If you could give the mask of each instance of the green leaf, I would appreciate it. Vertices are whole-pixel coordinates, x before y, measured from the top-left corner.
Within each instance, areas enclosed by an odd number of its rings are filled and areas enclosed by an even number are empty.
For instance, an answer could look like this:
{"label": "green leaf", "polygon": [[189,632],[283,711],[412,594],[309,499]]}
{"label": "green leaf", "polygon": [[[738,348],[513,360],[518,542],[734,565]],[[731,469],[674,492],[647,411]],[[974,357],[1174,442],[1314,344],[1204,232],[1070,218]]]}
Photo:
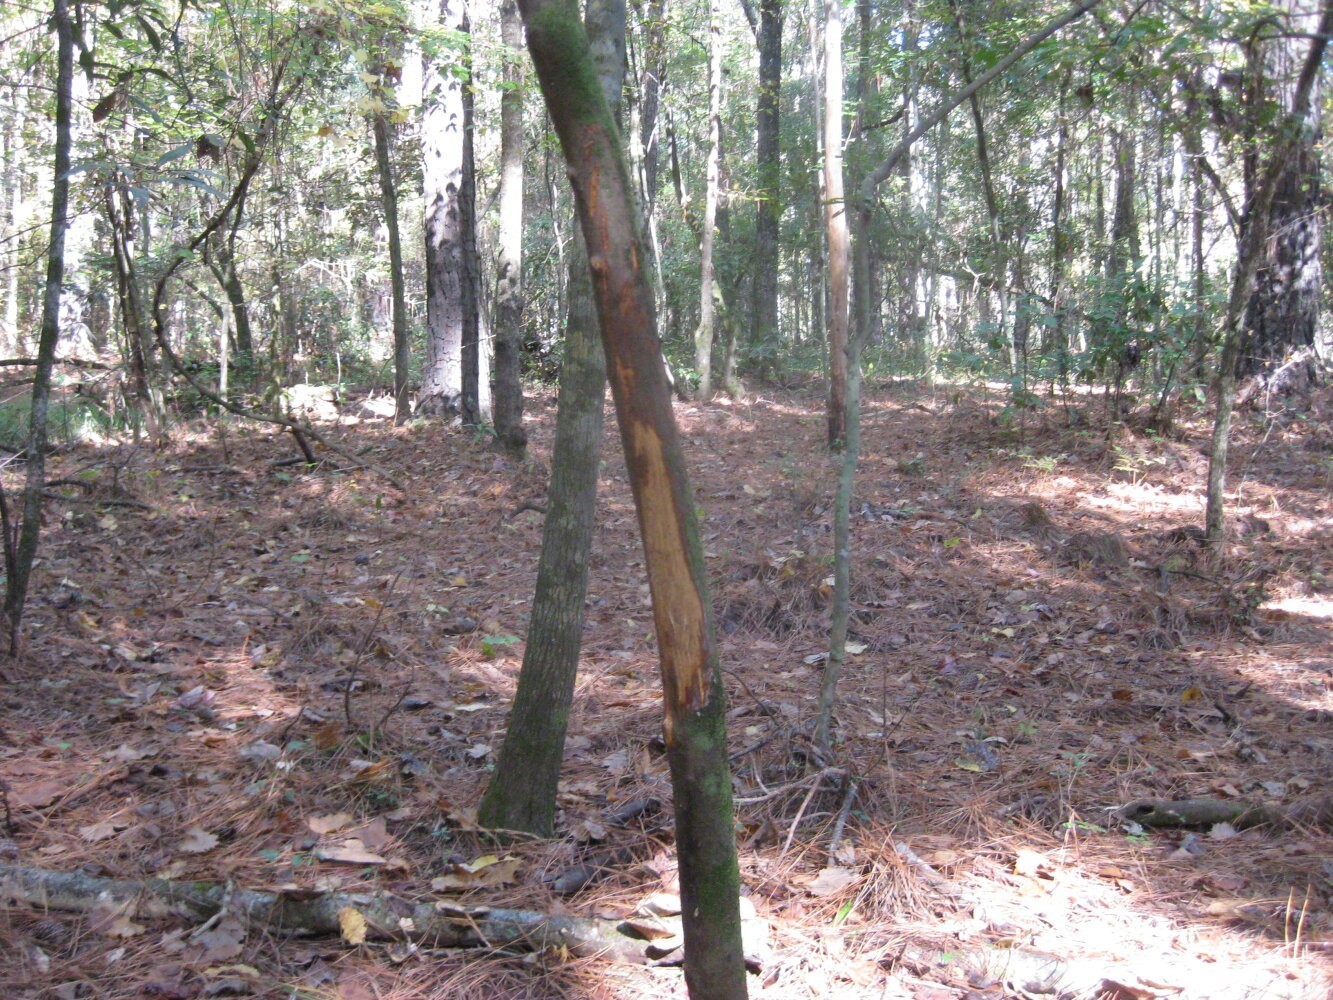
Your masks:
{"label": "green leaf", "polygon": [[188,155],[194,148],[194,142],[189,142],[181,145],[161,155],[156,162],[156,166],[160,167]]}
{"label": "green leaf", "polygon": [[515,644],[519,641],[518,637],[509,635],[499,635],[495,636],[488,636],[481,641],[481,649],[484,655],[488,657],[493,657],[504,647]]}

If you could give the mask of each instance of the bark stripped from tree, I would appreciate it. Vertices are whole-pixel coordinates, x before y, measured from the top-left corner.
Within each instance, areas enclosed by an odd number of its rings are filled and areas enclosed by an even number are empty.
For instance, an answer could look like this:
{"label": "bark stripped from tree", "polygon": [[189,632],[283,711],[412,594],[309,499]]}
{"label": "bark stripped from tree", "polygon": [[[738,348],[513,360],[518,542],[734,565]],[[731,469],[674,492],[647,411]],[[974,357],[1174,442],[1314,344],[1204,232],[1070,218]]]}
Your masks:
{"label": "bark stripped from tree", "polygon": [[672,778],[684,923],[686,980],[692,998],[732,999],[746,996],[741,936],[730,778],[726,753],[724,696],[713,636],[703,554],[658,339],[646,258],[624,152],[601,90],[575,0],[525,0],[520,4],[528,31],[528,43],[549,110],[567,160],[586,243],[609,373],[643,540],[661,662],[665,708],[664,729]]}

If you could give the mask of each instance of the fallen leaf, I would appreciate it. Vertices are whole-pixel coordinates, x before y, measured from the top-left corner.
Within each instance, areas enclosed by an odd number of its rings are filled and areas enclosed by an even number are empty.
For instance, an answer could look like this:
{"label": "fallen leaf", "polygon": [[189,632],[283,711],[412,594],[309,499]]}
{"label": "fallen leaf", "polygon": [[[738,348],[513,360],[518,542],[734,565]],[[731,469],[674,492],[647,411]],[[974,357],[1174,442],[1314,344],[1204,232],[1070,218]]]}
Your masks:
{"label": "fallen leaf", "polygon": [[583,819],[573,824],[570,828],[570,835],[580,842],[600,841],[606,839],[607,831],[605,827],[593,820]]}
{"label": "fallen leaf", "polygon": [[1014,867],[1015,873],[1032,878],[1051,878],[1053,873],[1053,864],[1040,853],[1026,849],[1020,849],[1017,853]]}
{"label": "fallen leaf", "polygon": [[192,826],[186,832],[178,846],[179,850],[184,853],[195,854],[204,853],[211,850],[217,846],[219,842],[218,838],[197,826]]}
{"label": "fallen leaf", "polygon": [[373,850],[378,850],[388,845],[392,839],[387,831],[386,820],[381,816],[357,827],[346,830],[347,837],[356,838],[367,848]]}
{"label": "fallen leaf", "polygon": [[821,870],[809,884],[806,888],[811,895],[818,897],[828,896],[840,892],[859,879],[860,873],[854,869],[843,867],[828,867]]}
{"label": "fallen leaf", "polygon": [[129,826],[127,822],[104,821],[80,827],[78,831],[82,839],[89,842],[96,843],[110,838]]}
{"label": "fallen leaf", "polygon": [[305,822],[311,831],[322,836],[340,830],[352,822],[353,817],[347,813],[342,812],[320,816],[311,817]]}
{"label": "fallen leaf", "polygon": [[13,789],[10,796],[10,801],[15,805],[31,808],[43,808],[48,806],[67,791],[69,786],[63,782],[54,780],[40,781]]}
{"label": "fallen leaf", "polygon": [[191,936],[191,941],[205,950],[201,960],[209,964],[228,961],[241,953],[246,935],[246,928],[239,918],[232,916],[225,916],[211,927]]}
{"label": "fallen leaf", "polygon": [[436,891],[465,891],[478,888],[495,887],[516,882],[515,873],[522,863],[520,858],[508,857],[502,859],[492,855],[487,855],[470,862],[451,866],[451,870],[431,881],[431,888]]}
{"label": "fallen leaf", "polygon": [[367,932],[367,923],[365,917],[353,907],[348,906],[341,908],[338,912],[338,916],[341,934],[344,941],[349,944],[356,945],[365,943]]}
{"label": "fallen leaf", "polygon": [[386,863],[386,859],[379,855],[366,849],[364,844],[358,839],[351,838],[341,844],[315,849],[314,854],[319,860],[337,863],[358,864],[368,864],[373,865]]}

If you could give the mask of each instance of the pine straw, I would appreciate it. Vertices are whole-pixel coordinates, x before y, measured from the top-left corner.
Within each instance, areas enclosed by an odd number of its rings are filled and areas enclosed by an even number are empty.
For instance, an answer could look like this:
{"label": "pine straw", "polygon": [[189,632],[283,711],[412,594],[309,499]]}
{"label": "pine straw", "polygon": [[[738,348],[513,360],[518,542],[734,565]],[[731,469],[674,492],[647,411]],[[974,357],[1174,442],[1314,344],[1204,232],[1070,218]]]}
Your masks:
{"label": "pine straw", "polygon": [[[964,396],[956,406],[883,386],[868,395],[866,453],[854,509],[854,654],[843,673],[834,769],[817,769],[808,730],[827,620],[832,477],[821,455],[821,401],[796,395],[680,411],[701,502],[729,697],[743,885],[772,928],[772,953],[751,994],[784,998],[1010,994],[996,955],[1043,953],[1184,988],[1184,996],[1322,996],[1329,981],[1329,831],[1124,835],[1108,810],[1136,797],[1237,796],[1288,801],[1316,792],[1328,773],[1327,625],[1303,613],[1268,611],[1258,595],[1317,602],[1314,573],[1332,565],[1315,440],[1318,416],[1266,437],[1241,425],[1235,452],[1248,468],[1247,515],[1268,521],[1213,559],[1176,530],[1198,520],[1198,470],[1191,445],[1070,432],[1050,410],[1017,434],[995,423],[998,404]],[[485,647],[487,637],[524,634],[542,519],[516,510],[544,490],[551,409],[531,424],[532,463],[500,461],[461,432],[361,427],[379,462],[414,482],[404,496],[360,475],[273,472],[290,442],[250,433],[183,435],[177,454],[133,453],[115,481],[159,513],[54,505],[32,609],[29,657],[13,665],[0,772],[8,782],[21,861],[59,869],[397,892],[420,899],[451,864],[492,853],[520,858],[517,883],[462,893],[463,903],[619,915],[676,883],[656,665],[633,511],[609,426],[584,647],[560,802],[560,840],[498,843],[469,821],[501,739],[523,645]],[[52,996],[55,985],[90,983],[86,996],[194,996],[241,963],[260,971],[251,993],[271,997],[683,997],[679,970],[626,969],[560,957],[394,950],[251,936],[232,960],[200,963],[168,926],[122,940],[94,930],[92,919],[7,912],[0,927],[0,996]],[[344,811],[357,823],[386,816],[385,865],[317,863],[312,852],[346,838],[312,833],[309,820]],[[651,796],[664,807],[588,840],[616,807]],[[551,878],[588,863],[602,866],[588,887],[565,899],[549,889]],[[178,848],[195,826],[220,838],[217,848],[193,855]],[[186,694],[201,685],[215,700],[191,707]],[[1083,553],[1068,544],[1080,532],[1095,542]],[[244,756],[266,742],[282,756]],[[89,454],[58,458],[74,473]]]}

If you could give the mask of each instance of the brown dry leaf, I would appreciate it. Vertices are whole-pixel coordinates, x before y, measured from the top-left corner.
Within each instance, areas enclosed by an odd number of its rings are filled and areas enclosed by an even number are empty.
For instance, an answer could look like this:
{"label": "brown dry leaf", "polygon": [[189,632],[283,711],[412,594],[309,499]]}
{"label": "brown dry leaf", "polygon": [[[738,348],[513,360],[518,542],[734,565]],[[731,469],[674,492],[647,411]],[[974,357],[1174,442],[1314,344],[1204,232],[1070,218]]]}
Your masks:
{"label": "brown dry leaf", "polygon": [[132,920],[128,911],[133,907],[133,902],[129,901],[121,904],[99,904],[90,912],[89,928],[106,937],[121,939],[142,935],[146,928]]}
{"label": "brown dry leaf", "polygon": [[380,816],[360,826],[348,829],[346,833],[348,837],[352,837],[360,840],[364,846],[372,850],[378,850],[388,845],[392,839],[387,830],[385,817]]}
{"label": "brown dry leaf", "polygon": [[340,812],[321,816],[307,818],[306,824],[311,831],[321,836],[335,832],[342,829],[352,822],[353,818],[349,813]]}
{"label": "brown dry leaf", "polygon": [[367,934],[367,923],[365,917],[356,908],[348,906],[340,909],[338,914],[341,936],[346,943],[353,945],[359,945],[365,942]]}
{"label": "brown dry leaf", "polygon": [[442,876],[432,879],[431,888],[436,891],[465,891],[479,888],[496,887],[516,882],[515,874],[523,861],[512,856],[501,859],[494,855],[487,855],[470,862],[451,866],[451,870]]}
{"label": "brown dry leaf", "polygon": [[343,735],[343,724],[339,721],[329,721],[318,726],[312,731],[311,742],[315,749],[325,751],[332,749],[338,745]]}
{"label": "brown dry leaf", "polygon": [[1017,853],[1014,866],[1014,873],[1032,878],[1051,878],[1055,867],[1045,856],[1038,852],[1027,849],[1020,849]]}
{"label": "brown dry leaf", "polygon": [[572,837],[581,842],[602,841],[607,837],[607,831],[605,826],[593,820],[583,819],[573,824],[570,828],[569,832]]}
{"label": "brown dry leaf", "polygon": [[67,791],[69,787],[65,782],[54,780],[45,780],[18,787],[11,792],[10,800],[14,805],[39,809],[48,806]]}
{"label": "brown dry leaf", "polygon": [[232,916],[225,916],[212,927],[193,935],[191,941],[205,949],[201,961],[209,964],[228,961],[238,956],[243,950],[242,945],[246,937],[246,928],[239,918]]}
{"label": "brown dry leaf", "polygon": [[79,832],[81,838],[90,843],[94,843],[109,839],[131,824],[121,821],[108,820],[80,827]]}
{"label": "brown dry leaf", "polygon": [[315,849],[314,855],[320,860],[338,863],[357,864],[385,864],[387,859],[367,849],[360,839],[350,838],[341,844]]}
{"label": "brown dry leaf", "polygon": [[854,869],[843,867],[828,867],[821,870],[809,884],[806,889],[812,896],[821,897],[832,895],[842,891],[859,879],[860,873]]}
{"label": "brown dry leaf", "polygon": [[177,849],[184,853],[193,854],[204,853],[211,850],[217,846],[219,842],[217,837],[197,826],[192,826],[186,831]]}

